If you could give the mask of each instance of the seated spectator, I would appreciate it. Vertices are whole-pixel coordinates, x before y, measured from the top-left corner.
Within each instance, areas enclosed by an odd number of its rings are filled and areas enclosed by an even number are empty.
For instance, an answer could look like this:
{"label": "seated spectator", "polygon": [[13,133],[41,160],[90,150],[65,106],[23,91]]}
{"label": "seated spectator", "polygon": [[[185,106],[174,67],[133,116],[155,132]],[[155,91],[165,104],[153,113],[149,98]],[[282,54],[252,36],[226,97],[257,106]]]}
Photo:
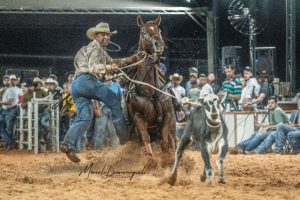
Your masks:
{"label": "seated spectator", "polygon": [[299,123],[297,128],[295,125],[290,125],[281,123],[277,125],[277,136],[275,139],[275,153],[284,153],[284,149],[286,142],[287,141],[293,153],[300,153],[300,132]]}
{"label": "seated spectator", "polygon": [[[288,123],[288,118],[285,112],[277,105],[277,101],[275,97],[270,97],[268,100],[268,106],[269,110],[268,117],[269,124],[262,125],[257,122],[256,123],[259,128],[262,128],[262,130],[254,133],[250,138],[240,143],[236,146],[237,150],[240,151],[244,152],[248,154],[257,153],[265,153],[272,145],[275,141],[276,132],[276,128],[277,124],[282,123]],[[263,140],[265,142],[262,144]],[[253,152],[251,151],[256,150]]]}

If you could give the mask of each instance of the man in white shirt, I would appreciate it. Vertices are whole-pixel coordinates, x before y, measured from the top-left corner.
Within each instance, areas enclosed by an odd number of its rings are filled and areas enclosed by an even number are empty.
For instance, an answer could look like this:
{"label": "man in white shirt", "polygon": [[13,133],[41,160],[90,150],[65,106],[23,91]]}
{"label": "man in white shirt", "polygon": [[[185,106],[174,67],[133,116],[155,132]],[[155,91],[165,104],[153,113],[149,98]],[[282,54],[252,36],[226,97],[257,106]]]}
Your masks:
{"label": "man in white shirt", "polygon": [[9,76],[10,80],[10,87],[6,89],[0,102],[0,105],[2,105],[2,110],[0,120],[0,127],[2,134],[3,132],[3,137],[5,144],[5,149],[9,151],[12,147],[14,141],[13,140],[13,128],[15,124],[16,118],[18,113],[18,109],[19,97],[21,95],[20,90],[21,89],[16,86],[17,81],[17,77],[13,74]]}
{"label": "man in white shirt", "polygon": [[181,99],[186,96],[186,90],[179,84],[181,83],[183,79],[182,75],[177,74],[179,73],[175,73],[172,75],[170,75],[170,79],[172,82],[172,86],[173,86],[172,88],[177,99]]}
{"label": "man in white shirt", "polygon": [[251,102],[252,99],[254,99],[259,96],[260,86],[257,81],[255,77],[253,76],[253,72],[252,68],[248,67],[245,67],[244,70],[244,77],[246,81],[246,87],[244,95],[242,98],[243,98],[243,108],[246,109],[248,108],[249,110],[248,102]]}
{"label": "man in white shirt", "polygon": [[[202,87],[200,92],[199,99],[204,99],[205,96],[209,94],[214,94],[213,89],[211,85],[212,84],[207,83],[207,79],[204,79],[203,82],[204,85]],[[204,76],[203,78],[205,77],[204,73],[202,76]]]}

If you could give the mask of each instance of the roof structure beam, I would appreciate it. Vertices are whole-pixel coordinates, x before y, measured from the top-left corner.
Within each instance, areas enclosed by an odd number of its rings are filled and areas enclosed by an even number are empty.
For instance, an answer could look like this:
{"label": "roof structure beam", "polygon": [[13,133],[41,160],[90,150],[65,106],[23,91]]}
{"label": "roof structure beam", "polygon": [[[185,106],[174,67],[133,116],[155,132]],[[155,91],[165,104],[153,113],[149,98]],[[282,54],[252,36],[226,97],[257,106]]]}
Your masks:
{"label": "roof structure beam", "polygon": [[194,8],[184,7],[161,7],[139,8],[102,8],[94,9],[96,8],[90,9],[78,9],[56,8],[49,8],[45,9],[25,7],[15,8],[0,7],[0,14],[58,14],[56,15],[65,14],[90,14],[105,15],[105,14],[109,15],[113,14],[114,15],[137,15],[141,14],[146,15],[151,15],[155,14],[164,15],[178,15],[195,14],[205,16],[207,12],[208,8],[206,7],[198,7]]}

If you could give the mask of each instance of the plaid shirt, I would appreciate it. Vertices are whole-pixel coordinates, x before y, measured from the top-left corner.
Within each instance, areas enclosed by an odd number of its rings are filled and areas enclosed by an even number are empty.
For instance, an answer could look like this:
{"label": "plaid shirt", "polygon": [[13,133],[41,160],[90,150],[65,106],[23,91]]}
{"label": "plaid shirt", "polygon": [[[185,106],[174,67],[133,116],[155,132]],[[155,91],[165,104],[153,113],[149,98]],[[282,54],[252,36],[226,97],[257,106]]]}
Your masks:
{"label": "plaid shirt", "polygon": [[102,75],[106,73],[106,70],[111,70],[111,67],[112,59],[107,53],[105,49],[100,45],[98,41],[94,40],[93,41],[88,44],[88,45],[81,48],[77,53],[74,60],[75,71],[75,75],[82,73],[90,73],[97,76]]}
{"label": "plaid shirt", "polygon": [[[235,76],[231,81],[229,78],[226,78],[222,85],[222,90],[228,93],[229,94],[238,95],[236,96],[241,96],[242,89],[242,85],[240,80],[239,77]],[[231,100],[227,97],[226,97],[225,101],[226,105],[227,103],[231,103]],[[236,101],[235,101],[236,103],[238,102]]]}

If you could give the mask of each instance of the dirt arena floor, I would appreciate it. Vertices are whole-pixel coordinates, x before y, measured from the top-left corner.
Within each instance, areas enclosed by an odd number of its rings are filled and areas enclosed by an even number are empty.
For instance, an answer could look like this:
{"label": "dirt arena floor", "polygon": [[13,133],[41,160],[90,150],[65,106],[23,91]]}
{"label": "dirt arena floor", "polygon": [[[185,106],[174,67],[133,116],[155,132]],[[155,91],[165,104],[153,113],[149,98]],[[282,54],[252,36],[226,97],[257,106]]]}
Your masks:
{"label": "dirt arena floor", "polygon": [[[170,200],[177,199],[234,199],[245,200],[274,199],[278,200],[287,199],[293,200],[300,199],[300,155],[276,155],[272,154],[262,155],[236,155],[228,154],[225,163],[225,177],[226,184],[219,184],[216,176],[211,184],[200,182],[200,175],[202,171],[202,162],[199,152],[187,150],[184,155],[180,167],[178,179],[175,187],[161,181],[170,173],[170,168],[162,168],[161,156],[157,155],[153,158],[149,158],[140,154],[139,147],[132,144],[126,144],[116,150],[100,152],[89,151],[79,154],[82,160],[81,164],[72,164],[63,153],[43,153],[36,155],[25,151],[13,150],[8,152],[0,151],[0,199],[22,199],[29,200],[40,199],[69,200],[80,199],[124,199],[128,200],[143,199],[166,199]],[[215,161],[216,155],[212,155],[213,164],[216,168]]]}

